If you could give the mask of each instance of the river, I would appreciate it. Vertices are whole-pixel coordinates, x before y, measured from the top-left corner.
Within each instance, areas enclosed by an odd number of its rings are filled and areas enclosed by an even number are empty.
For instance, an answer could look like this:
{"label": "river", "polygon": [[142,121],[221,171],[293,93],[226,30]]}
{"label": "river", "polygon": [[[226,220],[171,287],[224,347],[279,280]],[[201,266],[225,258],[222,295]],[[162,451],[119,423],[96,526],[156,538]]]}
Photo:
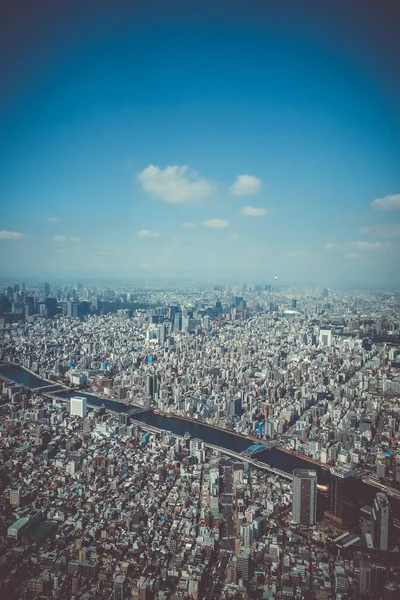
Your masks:
{"label": "river", "polygon": [[22,367],[10,364],[2,363],[0,366],[0,379],[2,375],[7,379],[12,381],[25,387],[31,389],[35,389],[46,386],[51,385],[49,382],[31,373]]}
{"label": "river", "polygon": [[[166,430],[183,437],[186,431],[191,437],[200,439],[207,443],[239,453],[251,446],[254,442],[243,437],[227,431],[222,431],[205,424],[189,421],[173,416],[169,417],[151,412],[135,415],[136,420],[162,430]],[[259,453],[256,457],[259,461],[291,474],[295,468],[316,469],[319,484],[325,484],[329,482],[329,471],[304,459],[288,454],[277,448]],[[8,379],[32,389],[36,389],[51,385],[48,381],[31,374],[22,367],[2,363],[0,367],[0,374]],[[105,408],[120,413],[125,412],[134,408],[116,400],[98,397],[92,394],[73,390],[67,390],[57,394],[57,396],[68,398],[74,395],[85,396],[91,405],[100,407],[103,403]],[[373,499],[377,490],[371,485],[358,481],[356,487],[357,500],[366,505],[372,506]],[[400,501],[390,497],[393,515],[400,519]]]}

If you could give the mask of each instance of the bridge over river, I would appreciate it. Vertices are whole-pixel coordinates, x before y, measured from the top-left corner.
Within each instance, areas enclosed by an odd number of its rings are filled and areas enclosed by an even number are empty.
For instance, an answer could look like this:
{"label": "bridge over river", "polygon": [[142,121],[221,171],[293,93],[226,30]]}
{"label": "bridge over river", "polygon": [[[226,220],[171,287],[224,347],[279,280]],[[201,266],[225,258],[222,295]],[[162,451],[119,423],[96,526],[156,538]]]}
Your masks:
{"label": "bridge over river", "polygon": [[[264,440],[258,440],[250,439],[232,432],[222,430],[196,420],[171,415],[157,414],[150,408],[136,407],[113,399],[103,398],[68,388],[59,389],[51,387],[59,385],[54,382],[42,378],[18,365],[4,363],[0,365],[0,379],[19,384],[29,389],[42,393],[41,387],[49,399],[55,396],[67,399],[72,395],[83,395],[87,397],[89,406],[98,407],[104,405],[105,409],[115,414],[127,413],[145,429],[157,431],[170,431],[173,435],[183,437],[186,431],[191,437],[203,440],[206,445],[240,460],[247,462],[291,480],[293,469],[309,469],[311,465],[316,470],[319,484],[326,485],[329,481],[329,473],[328,468],[312,463],[305,458],[283,451],[278,447],[279,442],[270,444]],[[369,482],[357,481],[356,497],[362,499],[363,504],[371,506],[377,489]],[[400,520],[400,500],[391,496],[391,503],[393,515]]]}

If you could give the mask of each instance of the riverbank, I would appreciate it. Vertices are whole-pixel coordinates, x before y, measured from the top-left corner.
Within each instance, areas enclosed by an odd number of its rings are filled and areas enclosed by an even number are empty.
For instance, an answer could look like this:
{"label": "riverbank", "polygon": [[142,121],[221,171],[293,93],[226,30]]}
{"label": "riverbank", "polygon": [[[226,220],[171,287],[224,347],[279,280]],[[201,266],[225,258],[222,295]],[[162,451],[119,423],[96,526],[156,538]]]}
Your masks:
{"label": "riverbank", "polygon": [[312,464],[328,471],[330,467],[323,463],[312,458],[296,452],[287,448],[279,447],[279,450],[288,454],[295,456]]}

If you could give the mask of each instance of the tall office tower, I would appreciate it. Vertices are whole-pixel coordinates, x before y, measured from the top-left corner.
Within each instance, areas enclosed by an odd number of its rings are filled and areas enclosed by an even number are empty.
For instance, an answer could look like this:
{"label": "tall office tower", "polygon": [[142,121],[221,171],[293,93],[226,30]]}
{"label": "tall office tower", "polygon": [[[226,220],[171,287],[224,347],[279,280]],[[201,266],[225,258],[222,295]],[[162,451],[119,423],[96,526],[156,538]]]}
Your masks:
{"label": "tall office tower", "polygon": [[350,516],[349,511],[350,505],[346,501],[346,497],[351,499],[351,489],[355,476],[355,472],[348,469],[337,467],[332,467],[330,471],[329,498],[329,511],[325,513],[327,517],[335,521],[341,525],[348,520]]}
{"label": "tall office tower", "polygon": [[204,330],[208,331],[210,328],[210,317],[209,315],[205,315],[203,318],[202,322],[202,326]]}
{"label": "tall office tower", "polygon": [[243,544],[245,548],[250,548],[253,541],[253,525],[250,523],[246,524],[241,527],[241,532],[243,539]]}
{"label": "tall office tower", "polygon": [[269,307],[269,314],[272,314],[275,310],[275,304],[274,302],[270,302]]}
{"label": "tall office tower", "polygon": [[187,315],[183,315],[182,317],[182,321],[181,328],[183,332],[188,332],[189,330],[189,325],[190,317]]}
{"label": "tall office tower", "polygon": [[127,596],[125,592],[125,585],[126,575],[121,573],[115,576],[114,581],[114,595],[113,593],[114,599],[112,600],[124,600]]}
{"label": "tall office tower", "polygon": [[241,302],[243,301],[243,297],[237,296],[234,299],[234,307],[236,307],[236,308],[240,306]]}
{"label": "tall office tower", "polygon": [[372,535],[374,548],[384,551],[389,551],[389,540],[391,524],[391,508],[387,497],[384,493],[378,492],[375,497],[372,509]]}
{"label": "tall office tower", "polygon": [[297,469],[293,471],[292,497],[293,509],[292,521],[294,524],[309,525],[314,525],[316,522],[317,496],[317,474],[315,470],[309,470]]}
{"label": "tall office tower", "polygon": [[21,492],[20,488],[15,488],[17,489],[11,489],[10,491],[9,500],[11,505],[14,506],[18,506],[20,505],[21,497]]}
{"label": "tall office tower", "polygon": [[292,299],[291,305],[292,303],[292,309],[295,309],[293,310],[297,309],[297,299]]}
{"label": "tall office tower", "polygon": [[228,408],[228,412],[229,416],[233,417],[234,416],[240,415],[242,411],[242,402],[241,398],[235,398],[229,400]]}
{"label": "tall office tower", "polygon": [[322,291],[322,297],[324,298],[328,298],[329,294],[329,289],[325,287],[324,287]]}
{"label": "tall office tower", "polygon": [[86,397],[82,397],[76,396],[70,398],[70,414],[76,416],[83,418],[87,416],[87,401]]}
{"label": "tall office tower", "polygon": [[372,568],[371,565],[366,562],[362,562],[359,567],[359,591],[360,595],[366,595],[370,594],[373,588]]}
{"label": "tall office tower", "polygon": [[179,330],[181,329],[182,321],[182,314],[181,312],[177,312],[174,316],[174,330]]}
{"label": "tall office tower", "polygon": [[237,556],[237,570],[238,574],[243,580],[248,581],[249,577],[250,565],[250,549],[246,548],[247,549],[243,548]]}
{"label": "tall office tower", "polygon": [[68,301],[67,304],[67,315],[68,317],[77,318],[79,310],[78,311],[79,304],[78,302],[70,301]]}
{"label": "tall office tower", "polygon": [[45,282],[43,286],[44,293],[45,297],[48,297],[50,294],[50,284],[47,282]]}
{"label": "tall office tower", "polygon": [[145,391],[147,399],[150,396],[153,400],[155,395],[155,394],[158,390],[157,383],[158,385],[157,376],[155,375],[147,375],[146,380]]}
{"label": "tall office tower", "polygon": [[166,340],[166,326],[162,324],[159,328],[159,344],[163,346]]}
{"label": "tall office tower", "polygon": [[327,347],[332,345],[332,340],[333,338],[331,330],[325,329],[321,329],[319,335],[319,343],[323,346]]}
{"label": "tall office tower", "polygon": [[45,302],[45,307],[47,311],[50,318],[52,318],[56,315],[57,311],[57,298],[50,297],[46,297]]}

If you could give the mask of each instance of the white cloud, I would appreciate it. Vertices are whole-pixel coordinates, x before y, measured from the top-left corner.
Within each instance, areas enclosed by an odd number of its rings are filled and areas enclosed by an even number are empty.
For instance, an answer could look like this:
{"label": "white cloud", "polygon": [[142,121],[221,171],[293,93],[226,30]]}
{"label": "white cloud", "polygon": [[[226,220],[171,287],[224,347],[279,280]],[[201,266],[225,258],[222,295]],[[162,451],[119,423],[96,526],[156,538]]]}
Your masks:
{"label": "white cloud", "polygon": [[0,232],[0,239],[3,240],[13,240],[20,239],[24,237],[24,234],[16,232],[3,230],[1,231]]}
{"label": "white cloud", "polygon": [[60,219],[58,217],[54,216],[50,217],[47,217],[46,220],[48,223],[56,223],[60,222]]}
{"label": "white cloud", "polygon": [[239,234],[235,233],[233,233],[228,236],[230,241],[235,242],[233,241],[237,241],[240,237]]}
{"label": "white cloud", "polygon": [[225,228],[229,227],[229,222],[230,221],[221,219],[215,218],[214,219],[208,220],[203,222],[203,226],[207,228]]}
{"label": "white cloud", "polygon": [[356,248],[360,250],[377,250],[382,247],[382,243],[380,242],[375,242],[357,241],[353,241],[355,242],[350,242],[349,245]]}
{"label": "white cloud", "polygon": [[346,256],[349,259],[357,259],[361,256],[360,255],[359,253],[349,252],[351,253],[346,253],[345,257]]}
{"label": "white cloud", "polygon": [[182,225],[183,228],[194,228],[198,225],[194,222],[183,222]]}
{"label": "white cloud", "polygon": [[400,194],[396,194],[392,195],[388,195],[381,198],[377,198],[371,202],[371,207],[378,210],[383,210],[387,211],[394,210],[400,210]]}
{"label": "white cloud", "polygon": [[212,188],[211,183],[204,179],[199,178],[195,172],[190,170],[187,165],[179,166],[167,166],[164,170],[154,165],[150,165],[137,175],[137,179],[142,186],[144,190],[153,194],[168,203],[181,203],[198,201],[210,195]]}
{"label": "white cloud", "polygon": [[325,244],[324,247],[325,250],[331,250],[335,248],[336,248],[336,244],[332,242],[329,242]]}
{"label": "white cloud", "polygon": [[262,181],[256,177],[251,175],[239,175],[234,182],[230,188],[230,193],[233,195],[251,195],[259,192],[262,186]]}
{"label": "white cloud", "polygon": [[76,243],[82,241],[82,238],[76,236],[56,235],[52,237],[53,241],[59,243],[63,243],[67,242]]}
{"label": "white cloud", "polygon": [[371,250],[373,251],[378,250],[384,245],[380,242],[358,241],[354,241],[340,244],[329,242],[324,245],[324,249],[329,251],[331,250],[348,251],[352,249],[356,249],[360,251],[367,251]]}
{"label": "white cloud", "polygon": [[142,229],[144,230],[137,231],[137,236],[141,238],[156,238],[160,237],[160,233],[155,231]]}
{"label": "white cloud", "polygon": [[368,227],[360,227],[360,233],[368,235],[370,234],[375,235],[379,237],[400,237],[400,223],[398,224],[388,225],[384,226]]}
{"label": "white cloud", "polygon": [[259,217],[264,216],[267,214],[267,210],[263,208],[258,208],[250,206],[246,206],[242,208],[241,214],[246,216]]}

